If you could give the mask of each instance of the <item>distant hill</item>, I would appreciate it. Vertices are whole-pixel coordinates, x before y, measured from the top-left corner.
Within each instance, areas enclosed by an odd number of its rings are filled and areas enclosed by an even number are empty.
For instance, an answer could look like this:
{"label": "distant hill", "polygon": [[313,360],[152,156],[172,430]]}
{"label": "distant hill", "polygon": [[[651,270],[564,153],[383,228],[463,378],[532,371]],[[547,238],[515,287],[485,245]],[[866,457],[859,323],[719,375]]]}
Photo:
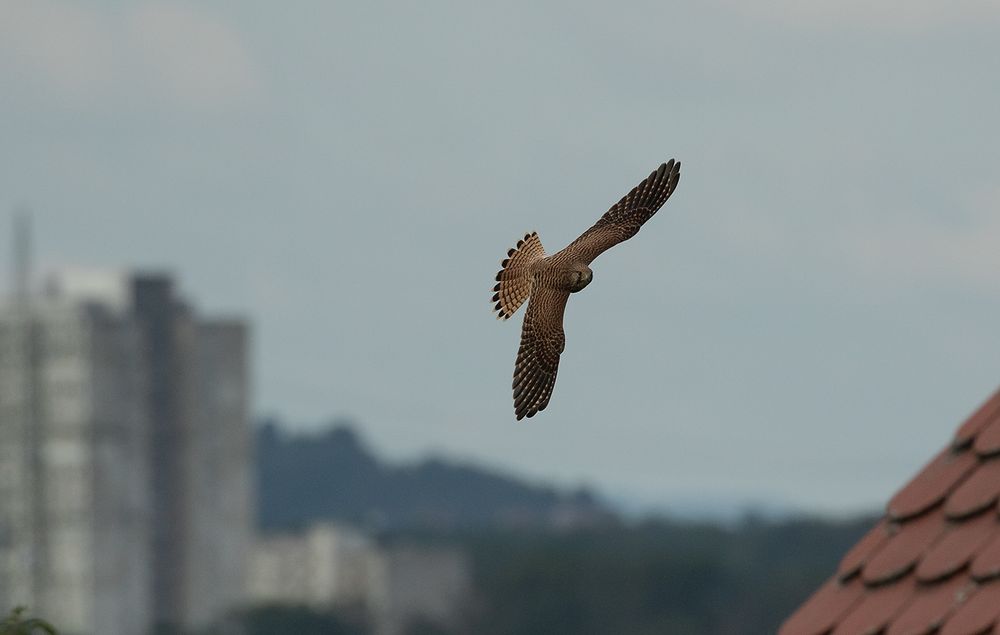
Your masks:
{"label": "distant hill", "polygon": [[413,464],[391,465],[383,462],[371,452],[348,425],[338,425],[314,434],[290,434],[274,421],[267,421],[257,429],[258,525],[263,530],[295,529],[319,520],[339,520],[377,529],[454,529],[484,527],[561,527],[599,524],[613,517],[588,491],[562,492],[553,488],[534,485],[479,467],[433,458]]}

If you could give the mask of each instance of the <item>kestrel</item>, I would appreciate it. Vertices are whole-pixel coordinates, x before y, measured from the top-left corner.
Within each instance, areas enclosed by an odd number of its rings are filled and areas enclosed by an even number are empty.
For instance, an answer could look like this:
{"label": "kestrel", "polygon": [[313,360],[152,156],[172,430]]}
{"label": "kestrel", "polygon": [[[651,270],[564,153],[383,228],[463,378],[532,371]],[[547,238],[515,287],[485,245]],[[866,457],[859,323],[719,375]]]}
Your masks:
{"label": "kestrel", "polygon": [[593,273],[588,265],[605,250],[634,236],[668,199],[678,185],[680,164],[672,159],[657,169],[613,206],[589,229],[558,253],[547,257],[536,232],[527,233],[507,254],[497,275],[492,300],[498,319],[508,320],[524,302],[530,298],[523,323],[520,345],[516,360],[512,386],[516,420],[533,416],[547,407],[555,384],[560,355],[564,349],[563,315],[569,295],[583,289],[592,281]]}

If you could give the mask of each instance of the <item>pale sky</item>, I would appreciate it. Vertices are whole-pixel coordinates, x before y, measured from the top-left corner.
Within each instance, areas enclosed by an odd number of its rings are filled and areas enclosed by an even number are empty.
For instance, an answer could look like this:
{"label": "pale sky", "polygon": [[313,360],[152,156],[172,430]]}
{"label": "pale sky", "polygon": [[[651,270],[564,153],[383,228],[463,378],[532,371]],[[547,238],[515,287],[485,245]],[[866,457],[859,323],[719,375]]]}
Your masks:
{"label": "pale sky", "polygon": [[[765,501],[834,513],[879,506],[949,439],[954,427],[1000,383],[1000,4],[990,0],[829,1],[806,4],[795,0],[613,3],[195,2],[0,0],[0,211],[26,203],[34,212],[39,269],[69,265],[164,268],[176,273],[187,296],[206,312],[243,314],[254,322],[255,409],[307,428],[341,415],[355,419],[375,446],[399,458],[440,452],[561,484],[587,483],[645,501]],[[536,229],[550,254],[563,247],[662,161],[673,156],[684,162],[680,188],[635,239],[596,260],[594,283],[569,301],[559,379],[550,408],[530,421],[514,423],[509,386],[523,311],[507,324],[494,321],[488,300],[499,261],[520,235]],[[0,274],[9,275],[10,247],[2,240]]]}

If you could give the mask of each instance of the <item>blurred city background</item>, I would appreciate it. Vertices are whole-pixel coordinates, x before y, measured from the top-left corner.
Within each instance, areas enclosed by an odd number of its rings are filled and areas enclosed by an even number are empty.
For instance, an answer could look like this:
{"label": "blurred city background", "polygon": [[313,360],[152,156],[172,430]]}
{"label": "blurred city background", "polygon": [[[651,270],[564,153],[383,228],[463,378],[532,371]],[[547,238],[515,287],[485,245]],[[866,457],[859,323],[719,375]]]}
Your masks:
{"label": "blurred city background", "polygon": [[[829,572],[890,496],[1000,382],[1000,184],[1000,88],[995,75],[1000,10],[991,2],[737,2],[604,4],[328,3],[0,0],[0,360],[0,614],[20,603],[72,634],[349,633],[363,634],[770,633]],[[565,358],[551,406],[531,422],[513,422],[509,386],[521,318],[497,324],[487,304],[497,263],[522,233],[536,229],[550,254],[569,242],[661,161],[682,159],[685,174],[676,195],[631,244],[595,262],[595,282],[569,304]]]}

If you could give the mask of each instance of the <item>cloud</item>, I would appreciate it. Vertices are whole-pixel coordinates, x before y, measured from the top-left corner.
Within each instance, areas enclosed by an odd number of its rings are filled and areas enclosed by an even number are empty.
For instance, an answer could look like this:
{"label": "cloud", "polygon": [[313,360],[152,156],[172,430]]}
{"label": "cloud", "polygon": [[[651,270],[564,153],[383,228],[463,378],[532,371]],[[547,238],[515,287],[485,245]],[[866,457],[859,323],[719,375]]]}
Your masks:
{"label": "cloud", "polygon": [[57,0],[0,0],[0,78],[7,75],[19,90],[48,101],[54,97],[60,105],[70,107],[92,105],[112,107],[120,103],[150,102],[197,111],[237,107],[259,96],[261,85],[259,70],[240,33],[222,19],[192,4],[151,1],[127,5],[119,9],[101,8]]}
{"label": "cloud", "polygon": [[100,90],[107,89],[112,80],[113,54],[109,24],[101,16],[76,4],[46,0],[5,0],[0,3],[0,72],[6,71],[30,85],[43,88],[61,98],[76,101],[90,97]]}
{"label": "cloud", "polygon": [[259,89],[258,73],[249,53],[238,33],[223,22],[192,7],[176,3],[150,2],[137,7],[127,16],[128,48],[139,54],[142,69],[148,72],[152,86],[162,91],[180,104],[189,107],[220,106],[257,96]]}

